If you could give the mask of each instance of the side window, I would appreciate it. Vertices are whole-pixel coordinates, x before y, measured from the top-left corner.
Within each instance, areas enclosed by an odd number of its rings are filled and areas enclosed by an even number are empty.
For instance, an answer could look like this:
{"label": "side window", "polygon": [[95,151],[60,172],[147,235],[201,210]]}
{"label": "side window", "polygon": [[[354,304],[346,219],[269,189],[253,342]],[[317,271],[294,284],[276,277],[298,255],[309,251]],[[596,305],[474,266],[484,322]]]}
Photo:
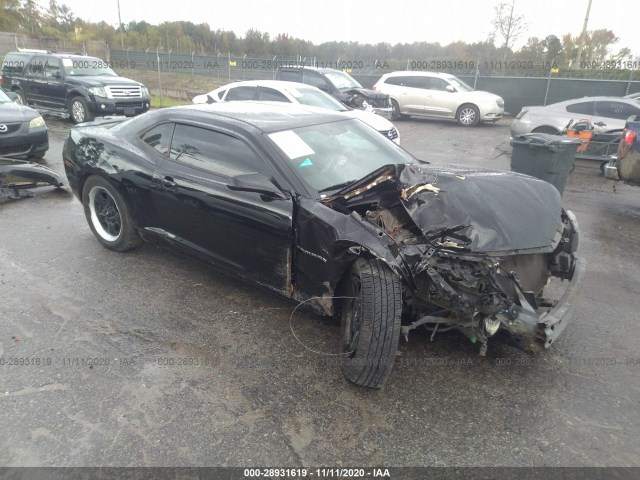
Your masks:
{"label": "side window", "polygon": [[174,123],[164,123],[154,127],[143,134],[141,139],[157,151],[162,155],[167,156],[169,152],[172,137],[174,129]]}
{"label": "side window", "polygon": [[599,101],[595,103],[596,115],[605,117],[625,120],[630,116],[640,114],[640,108],[637,108],[622,102],[612,101]]}
{"label": "side window", "polygon": [[283,94],[275,89],[263,87],[259,87],[258,94],[258,99],[264,101],[290,102],[290,100]]}
{"label": "side window", "polygon": [[256,100],[256,93],[257,87],[242,86],[240,87],[230,88],[227,95],[225,99],[227,101],[231,101]]}
{"label": "side window", "polygon": [[418,76],[408,76],[404,78],[404,86],[409,87],[415,88],[426,89],[430,88],[430,77]]}
{"label": "side window", "polygon": [[429,88],[433,90],[438,90],[442,91],[446,90],[446,86],[450,84],[444,80],[440,78],[434,77],[430,77],[432,78],[429,78],[430,83],[429,84]]}
{"label": "side window", "polygon": [[19,75],[23,72],[24,68],[28,61],[28,55],[14,55],[8,54],[5,58],[2,64],[2,73],[7,76],[12,75]]}
{"label": "side window", "polygon": [[279,77],[280,80],[296,82],[300,82],[300,72],[296,70],[297,71],[287,70],[281,70],[280,73]]}
{"label": "side window", "polygon": [[219,92],[218,91],[217,98],[218,100],[222,100],[224,96],[227,91],[226,89]]}
{"label": "side window", "polygon": [[170,159],[191,166],[203,169],[215,174],[228,177],[242,173],[251,173],[256,172],[271,176],[262,161],[245,142],[229,135],[204,128],[180,124],[176,124],[171,146]]}
{"label": "side window", "polygon": [[319,73],[313,71],[303,70],[303,83],[307,84],[326,90],[330,87],[327,82]]}
{"label": "side window", "polygon": [[44,75],[48,77],[56,77],[56,72],[60,72],[60,64],[59,59],[54,57],[49,57],[47,61],[44,66]]}
{"label": "side window", "polygon": [[46,63],[47,63],[47,58],[42,56],[37,56],[32,58],[27,70],[27,74],[37,76],[43,76]]}
{"label": "side window", "polygon": [[384,83],[391,85],[401,86],[403,83],[404,77],[388,77],[385,81]]}
{"label": "side window", "polygon": [[573,113],[577,113],[587,115],[594,115],[594,101],[588,102],[580,102],[568,105],[566,107],[567,112]]}

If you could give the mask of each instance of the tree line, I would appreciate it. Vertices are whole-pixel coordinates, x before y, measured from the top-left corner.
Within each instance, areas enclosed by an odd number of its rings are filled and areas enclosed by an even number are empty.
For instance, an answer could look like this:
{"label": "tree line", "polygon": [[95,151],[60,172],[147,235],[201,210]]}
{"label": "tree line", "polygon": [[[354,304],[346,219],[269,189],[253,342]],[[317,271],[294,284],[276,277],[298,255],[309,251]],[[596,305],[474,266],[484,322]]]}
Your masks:
{"label": "tree line", "polygon": [[[559,67],[581,68],[575,64],[580,46],[580,37],[567,34],[560,36],[550,35],[545,38],[530,37],[520,49],[514,49],[515,40],[526,31],[525,17],[514,14],[513,4],[503,3],[496,7],[493,21],[494,33],[484,41],[470,43],[459,41],[444,45],[437,42],[390,43],[365,44],[357,42],[334,41],[317,44],[282,33],[273,37],[268,33],[251,28],[242,37],[222,28],[214,28],[206,23],[195,24],[188,21],[174,21],[153,25],[145,21],[132,21],[126,24],[114,26],[105,22],[89,22],[75,16],[69,7],[55,0],[50,0],[45,8],[36,0],[0,0],[0,31],[20,33],[34,36],[75,41],[95,40],[104,41],[113,49],[119,48],[136,50],[157,49],[168,52],[204,55],[245,54],[250,57],[269,57],[290,58],[298,55],[310,58],[390,60],[411,59],[448,60],[476,62],[481,61],[510,62],[525,61],[540,65],[555,65]],[[630,50],[626,48],[614,48],[619,40],[610,29],[587,31],[583,39],[581,59],[594,63],[612,61],[629,60]]]}

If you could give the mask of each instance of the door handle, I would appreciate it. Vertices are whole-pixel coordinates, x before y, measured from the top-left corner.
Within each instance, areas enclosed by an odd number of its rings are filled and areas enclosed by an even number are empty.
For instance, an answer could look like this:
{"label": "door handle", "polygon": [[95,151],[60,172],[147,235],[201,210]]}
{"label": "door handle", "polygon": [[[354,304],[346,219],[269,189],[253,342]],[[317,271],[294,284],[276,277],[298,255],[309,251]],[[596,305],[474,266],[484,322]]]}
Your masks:
{"label": "door handle", "polygon": [[603,127],[607,125],[607,124],[601,121],[602,122],[594,123],[595,126]]}
{"label": "door handle", "polygon": [[164,188],[171,189],[172,189],[178,186],[171,176],[165,176],[162,181],[162,185]]}

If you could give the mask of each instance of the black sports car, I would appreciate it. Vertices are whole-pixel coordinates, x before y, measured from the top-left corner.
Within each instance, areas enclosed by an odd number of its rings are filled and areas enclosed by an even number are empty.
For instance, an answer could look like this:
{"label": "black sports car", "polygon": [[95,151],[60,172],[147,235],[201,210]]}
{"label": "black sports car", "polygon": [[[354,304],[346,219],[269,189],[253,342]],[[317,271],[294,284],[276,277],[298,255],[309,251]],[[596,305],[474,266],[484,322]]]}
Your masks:
{"label": "black sports car", "polygon": [[0,88],[0,156],[13,157],[42,158],[48,149],[48,132],[45,122],[40,114],[32,108],[14,102],[4,91]]}
{"label": "black sports car", "polygon": [[[342,322],[341,356],[343,373],[352,383],[379,388],[391,371],[400,335],[423,325],[435,332],[456,327],[485,352],[490,337],[500,338],[524,350],[535,351],[550,346],[572,317],[585,266],[576,256],[579,235],[574,215],[562,209],[559,194],[551,184],[520,174],[431,165],[415,158],[362,123],[331,112],[308,111],[298,106],[234,103],[168,108],[125,121],[73,128],[62,153],[69,184],[83,204],[88,223],[101,244],[119,252],[138,246],[145,238],[161,239],[234,273],[312,306],[319,313],[338,316]],[[542,293],[551,276],[571,281],[559,301],[547,300]]]}

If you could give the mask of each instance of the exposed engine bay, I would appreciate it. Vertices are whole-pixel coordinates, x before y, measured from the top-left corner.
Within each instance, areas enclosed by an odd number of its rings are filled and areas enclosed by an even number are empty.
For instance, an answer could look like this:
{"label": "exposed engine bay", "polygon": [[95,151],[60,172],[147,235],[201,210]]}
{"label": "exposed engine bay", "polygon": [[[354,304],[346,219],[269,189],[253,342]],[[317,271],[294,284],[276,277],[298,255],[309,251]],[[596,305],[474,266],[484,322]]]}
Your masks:
{"label": "exposed engine bay", "polygon": [[[573,278],[577,260],[574,255],[578,246],[577,224],[572,213],[562,210],[556,189],[544,182],[527,192],[528,177],[496,174],[491,176],[491,190],[504,187],[500,194],[489,197],[485,181],[488,174],[454,169],[447,173],[432,174],[427,167],[406,165],[398,177],[388,168],[336,194],[331,200],[331,207],[357,217],[375,228],[379,235],[392,238],[397,248],[397,262],[406,268],[403,296],[404,307],[402,333],[405,337],[415,328],[424,326],[434,333],[456,327],[474,343],[479,343],[481,355],[486,352],[488,339],[495,335],[522,350],[533,352],[549,346],[563,327],[554,325],[550,334],[544,319],[558,302],[544,297],[544,289],[553,277],[569,280]],[[544,223],[536,219],[541,208],[548,211],[556,210],[555,221]],[[527,208],[533,201],[529,196],[537,197],[535,208]],[[524,208],[514,208],[520,201]]]}

